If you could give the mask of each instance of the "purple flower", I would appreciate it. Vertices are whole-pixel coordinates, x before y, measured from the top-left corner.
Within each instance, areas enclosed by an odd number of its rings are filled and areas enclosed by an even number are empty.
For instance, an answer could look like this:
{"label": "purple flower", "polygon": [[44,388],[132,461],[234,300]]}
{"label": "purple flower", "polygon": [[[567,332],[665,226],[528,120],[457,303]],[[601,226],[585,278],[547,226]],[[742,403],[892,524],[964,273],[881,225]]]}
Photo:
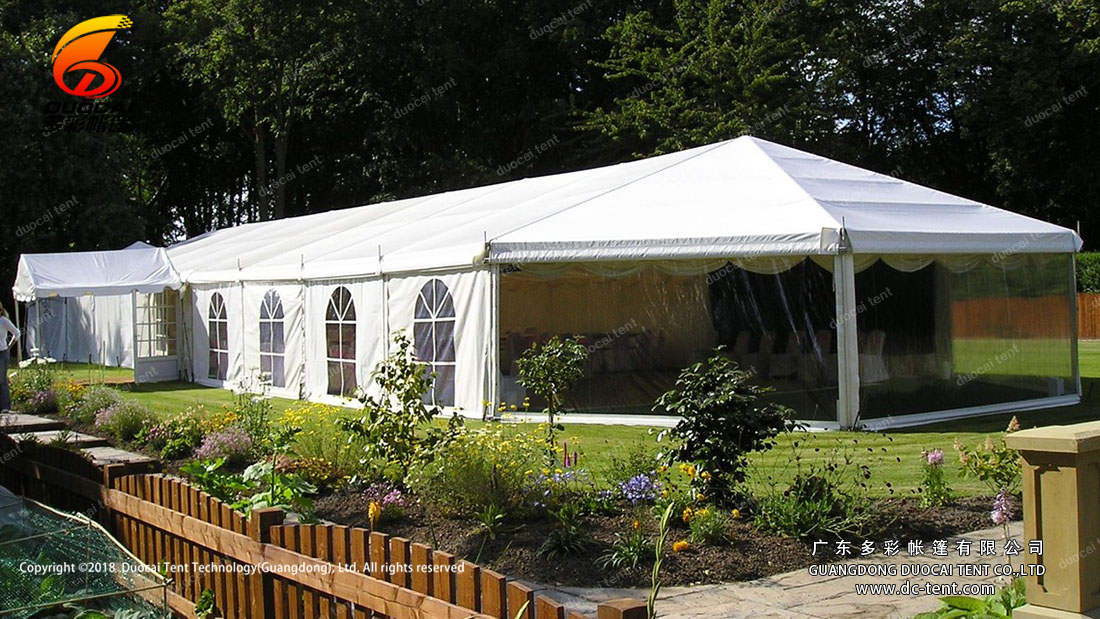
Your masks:
{"label": "purple flower", "polygon": [[1003,490],[996,496],[991,513],[991,518],[995,525],[1002,525],[1010,521],[1013,516],[1012,497],[1005,491]]}
{"label": "purple flower", "polygon": [[211,459],[223,457],[228,461],[236,461],[243,460],[251,448],[251,440],[247,433],[241,428],[236,426],[231,426],[222,430],[211,433],[204,438],[202,443],[195,451],[195,457],[199,459]]}
{"label": "purple flower", "polygon": [[409,503],[407,498],[399,488],[390,482],[377,482],[367,487],[364,491],[364,497],[367,502],[376,502],[384,509],[392,507],[401,508],[407,508]]}
{"label": "purple flower", "polygon": [[941,449],[937,448],[924,453],[928,465],[933,466],[941,466],[944,462],[944,455]]}
{"label": "purple flower", "polygon": [[619,485],[621,493],[626,500],[635,505],[641,502],[654,500],[659,495],[661,487],[660,483],[655,480],[655,471],[648,474],[643,473],[637,475],[625,482],[621,482]]}

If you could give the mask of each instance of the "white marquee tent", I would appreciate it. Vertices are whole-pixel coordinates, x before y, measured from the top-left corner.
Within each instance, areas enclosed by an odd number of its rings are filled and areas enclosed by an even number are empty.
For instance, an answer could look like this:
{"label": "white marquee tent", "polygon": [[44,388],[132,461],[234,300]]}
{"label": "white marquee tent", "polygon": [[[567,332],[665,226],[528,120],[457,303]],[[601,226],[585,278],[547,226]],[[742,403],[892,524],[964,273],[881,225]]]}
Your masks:
{"label": "white marquee tent", "polygon": [[[179,374],[203,384],[227,387],[259,371],[273,374],[275,394],[331,401],[368,382],[369,371],[386,354],[391,332],[410,328],[420,357],[437,372],[436,401],[480,417],[487,401],[517,403],[524,393],[515,383],[514,359],[525,347],[552,334],[582,334],[592,354],[588,379],[576,398],[579,409],[635,414],[675,377],[675,371],[722,343],[802,415],[824,424],[901,424],[966,414],[1068,403],[1078,398],[1073,260],[1082,242],[1071,230],[751,137],[627,163],[213,231],[167,248],[167,257],[185,285],[179,304]],[[162,309],[178,302],[172,295],[152,295],[138,303]],[[900,412],[887,409],[899,399],[920,403]]]}

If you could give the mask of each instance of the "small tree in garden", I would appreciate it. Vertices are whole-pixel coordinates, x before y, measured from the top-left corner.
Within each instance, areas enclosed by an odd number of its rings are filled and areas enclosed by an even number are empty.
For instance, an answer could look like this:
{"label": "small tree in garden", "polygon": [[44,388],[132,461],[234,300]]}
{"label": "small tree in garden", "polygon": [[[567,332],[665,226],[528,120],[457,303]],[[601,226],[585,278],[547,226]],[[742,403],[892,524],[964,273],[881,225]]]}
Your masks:
{"label": "small tree in garden", "polygon": [[394,478],[404,479],[414,458],[423,451],[429,449],[445,437],[458,423],[457,416],[453,417],[447,431],[432,427],[432,418],[442,411],[439,407],[426,405],[425,400],[433,378],[426,365],[416,359],[411,341],[404,333],[398,332],[394,337],[394,352],[378,364],[370,377],[379,388],[378,397],[363,392],[359,397],[364,406],[360,417],[339,419],[337,423],[341,429],[361,438],[366,451],[362,464],[374,463],[384,467],[392,464],[399,468]]}
{"label": "small tree in garden", "polygon": [[720,346],[707,362],[694,364],[682,371],[673,388],[658,399],[653,409],[655,413],[681,416],[681,420],[675,427],[658,434],[658,443],[668,436],[678,441],[660,456],[668,465],[676,462],[693,463],[700,470],[691,482],[707,496],[720,502],[733,498],[733,488],[745,480],[748,453],[770,449],[775,445],[774,437],[789,426],[790,409],[776,403],[760,404],[757,399],[771,389],[750,382],[752,375],[738,368],[737,364],[724,356]]}
{"label": "small tree in garden", "polygon": [[547,414],[552,433],[556,415],[561,411],[565,395],[583,375],[588,355],[587,349],[575,337],[562,340],[559,336],[555,335],[542,345],[540,350],[536,342],[517,360],[518,374],[518,382],[547,401]]}

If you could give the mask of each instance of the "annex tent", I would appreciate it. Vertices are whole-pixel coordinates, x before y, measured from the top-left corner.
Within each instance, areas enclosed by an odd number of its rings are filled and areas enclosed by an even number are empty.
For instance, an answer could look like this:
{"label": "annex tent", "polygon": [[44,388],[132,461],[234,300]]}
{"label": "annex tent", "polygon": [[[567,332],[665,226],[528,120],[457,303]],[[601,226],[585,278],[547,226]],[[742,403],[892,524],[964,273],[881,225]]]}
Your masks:
{"label": "annex tent", "polygon": [[520,405],[528,395],[516,381],[516,358],[531,345],[556,335],[578,335],[590,352],[586,375],[567,400],[573,409],[654,423],[646,412],[684,366],[707,357],[718,344],[801,417],[824,425],[894,424],[1077,401],[1077,378],[1073,258],[1082,241],[1068,229],[752,137],[745,137],[684,151],[600,168],[540,177],[213,231],[167,248],[168,257],[186,285],[181,300],[181,372],[204,384],[228,386],[265,374],[276,394],[335,401],[369,385],[369,371],[390,351],[391,333],[405,329],[436,376],[432,396],[438,404],[477,416]]}
{"label": "annex tent", "polygon": [[32,254],[20,256],[13,292],[17,301],[28,303],[25,346],[41,356],[63,360],[92,362],[134,368],[134,294],[159,294],[167,290],[178,290],[183,286],[164,249],[138,242],[123,250]]}

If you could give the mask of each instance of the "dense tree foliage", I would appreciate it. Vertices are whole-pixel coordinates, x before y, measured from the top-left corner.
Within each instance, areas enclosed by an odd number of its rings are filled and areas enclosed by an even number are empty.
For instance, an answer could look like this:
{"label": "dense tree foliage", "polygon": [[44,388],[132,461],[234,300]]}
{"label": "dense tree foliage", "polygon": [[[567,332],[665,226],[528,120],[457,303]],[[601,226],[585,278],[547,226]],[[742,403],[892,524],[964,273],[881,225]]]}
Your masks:
{"label": "dense tree foliage", "polygon": [[[132,0],[124,6],[99,0],[0,0],[0,120],[8,130],[0,154],[0,281],[11,282],[19,252],[122,247],[138,239],[161,245],[219,227],[590,166],[698,145],[750,133],[1070,226],[1080,221],[1087,239],[1097,217],[1086,209],[1100,194],[1100,165],[1091,151],[1100,138],[1100,12],[1090,0],[928,0],[922,3],[858,0],[653,0],[489,0],[473,3],[450,0],[322,0],[308,4],[269,0]],[[122,74],[122,88],[104,100],[118,126],[109,132],[73,131],[89,119],[67,112],[77,100],[53,85],[49,56],[62,33],[85,18],[122,12],[133,18],[134,28],[118,33],[105,54]],[[532,161],[514,164],[521,154],[539,144],[552,145]]]}

